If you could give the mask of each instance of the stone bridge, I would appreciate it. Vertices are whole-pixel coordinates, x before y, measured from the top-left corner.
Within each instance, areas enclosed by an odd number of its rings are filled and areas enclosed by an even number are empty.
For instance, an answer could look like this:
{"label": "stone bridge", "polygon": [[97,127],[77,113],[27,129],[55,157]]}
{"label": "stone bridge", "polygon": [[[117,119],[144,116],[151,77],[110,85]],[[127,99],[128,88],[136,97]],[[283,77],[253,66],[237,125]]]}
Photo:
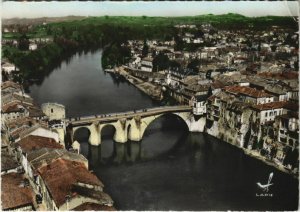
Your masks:
{"label": "stone bridge", "polygon": [[204,127],[205,123],[205,118],[203,117],[198,118],[193,115],[192,111],[192,107],[188,106],[165,106],[139,110],[117,113],[106,114],[66,119],[65,121],[72,143],[75,131],[81,128],[87,128],[90,132],[89,143],[92,145],[97,146],[101,144],[101,132],[104,127],[108,125],[112,125],[115,129],[114,140],[117,142],[124,143],[128,141],[128,139],[132,141],[140,141],[143,137],[145,131],[148,126],[157,118],[166,114],[172,114],[176,115],[182,119],[186,124],[190,132],[203,132]]}

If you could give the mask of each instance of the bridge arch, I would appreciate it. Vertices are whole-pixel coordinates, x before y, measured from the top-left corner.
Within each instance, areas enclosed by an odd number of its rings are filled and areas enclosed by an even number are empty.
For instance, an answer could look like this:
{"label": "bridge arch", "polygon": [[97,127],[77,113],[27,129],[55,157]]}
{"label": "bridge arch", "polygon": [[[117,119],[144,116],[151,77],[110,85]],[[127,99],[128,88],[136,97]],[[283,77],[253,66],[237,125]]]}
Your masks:
{"label": "bridge arch", "polygon": [[100,127],[100,137],[102,142],[103,138],[106,138],[111,135],[112,133],[114,137],[114,133],[115,135],[117,129],[116,128],[113,123],[109,123],[105,124],[102,124]]}
{"label": "bridge arch", "polygon": [[143,137],[145,132],[149,125],[150,127],[151,123],[158,119],[158,118],[169,115],[175,116],[177,117],[184,122],[188,130],[189,130],[189,122],[188,124],[189,113],[184,113],[186,112],[180,113],[166,112],[168,113],[165,113],[153,116],[143,118],[141,121],[140,134],[142,139]]}
{"label": "bridge arch", "polygon": [[88,140],[91,134],[91,132],[89,128],[90,127],[85,126],[81,126],[79,127],[73,128],[73,137],[72,141],[73,143],[76,139],[78,142],[82,142],[86,137]]}
{"label": "bridge arch", "polygon": [[100,137],[101,143],[100,147],[101,155],[101,160],[105,161],[109,159],[113,156],[115,146],[114,142],[110,141],[113,139],[115,132],[116,134],[116,129],[114,125],[109,123],[101,126],[100,127]]}
{"label": "bridge arch", "polygon": [[111,123],[101,124],[100,127],[99,132],[100,130],[100,136],[102,136],[102,129],[108,126],[113,126],[115,130],[114,136],[113,137],[114,141],[121,143],[123,143],[127,141],[127,126],[128,124],[126,120],[118,120],[118,121]]}

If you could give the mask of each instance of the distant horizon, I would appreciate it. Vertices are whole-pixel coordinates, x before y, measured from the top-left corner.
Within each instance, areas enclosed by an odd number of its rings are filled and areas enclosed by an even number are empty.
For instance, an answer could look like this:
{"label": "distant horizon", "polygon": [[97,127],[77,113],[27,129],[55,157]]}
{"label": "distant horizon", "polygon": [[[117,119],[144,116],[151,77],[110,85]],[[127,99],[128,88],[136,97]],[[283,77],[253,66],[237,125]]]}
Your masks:
{"label": "distant horizon", "polygon": [[278,16],[274,15],[256,16],[247,16],[237,13],[216,14],[211,14],[207,13],[209,14],[193,15],[175,16],[156,16],[138,15],[135,16],[131,15],[105,15],[95,16],[73,15],[59,16],[47,17],[47,16],[35,18],[21,18],[17,17],[9,18],[2,18],[2,20],[19,19],[42,19],[46,18],[51,19],[59,18],[76,17],[91,18],[96,17],[107,17],[105,16],[112,17],[142,17],[144,16],[150,18],[172,18],[189,17],[206,16],[210,15],[217,16],[227,15],[232,14],[239,15],[250,18],[263,17],[296,17],[294,16]]}
{"label": "distant horizon", "polygon": [[274,2],[264,1],[260,1],[256,2],[252,1],[233,1],[211,1],[207,2],[203,1],[199,2],[184,2],[180,1],[174,2],[165,1],[141,2],[142,1],[134,2],[96,2],[92,1],[86,2],[77,1],[59,2],[54,1],[48,2],[17,2],[7,1],[2,3],[1,13],[2,19],[8,19],[17,18],[22,19],[51,18],[55,18],[71,16],[94,17],[109,16],[134,16],[161,17],[180,17],[184,16],[213,15],[224,15],[230,13],[239,14],[248,17],[275,16],[299,16],[299,3],[296,1],[278,1]]}

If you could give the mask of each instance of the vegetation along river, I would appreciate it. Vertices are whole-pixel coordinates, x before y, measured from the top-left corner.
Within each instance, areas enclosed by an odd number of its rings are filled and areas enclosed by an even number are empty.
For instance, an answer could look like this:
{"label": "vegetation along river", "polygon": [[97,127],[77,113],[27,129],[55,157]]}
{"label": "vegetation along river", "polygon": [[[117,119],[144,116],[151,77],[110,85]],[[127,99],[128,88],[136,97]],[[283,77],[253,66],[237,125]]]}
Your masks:
{"label": "vegetation along river", "polygon": [[[110,194],[115,202],[115,207],[120,210],[243,210],[296,210],[298,205],[298,181],[292,177],[256,159],[249,157],[237,148],[229,144],[202,133],[189,133],[184,123],[175,116],[170,115],[159,118],[153,122],[147,129],[142,142],[128,142],[124,144],[118,144],[113,141],[114,128],[110,127],[104,127],[101,147],[92,147],[87,144],[88,132],[83,129],[77,131],[75,138],[81,142],[81,151],[89,160],[92,169],[105,185],[106,192]],[[67,116],[71,117],[123,111],[159,106],[161,103],[155,102],[136,88],[125,81],[104,72],[101,66],[101,60],[102,50],[74,55],[68,62],[62,62],[61,66],[52,71],[39,85],[33,85],[29,87],[30,94],[40,104],[47,102],[57,102],[65,105],[67,109]],[[265,193],[258,189],[256,182],[267,183],[270,172],[274,174],[269,191]]]}

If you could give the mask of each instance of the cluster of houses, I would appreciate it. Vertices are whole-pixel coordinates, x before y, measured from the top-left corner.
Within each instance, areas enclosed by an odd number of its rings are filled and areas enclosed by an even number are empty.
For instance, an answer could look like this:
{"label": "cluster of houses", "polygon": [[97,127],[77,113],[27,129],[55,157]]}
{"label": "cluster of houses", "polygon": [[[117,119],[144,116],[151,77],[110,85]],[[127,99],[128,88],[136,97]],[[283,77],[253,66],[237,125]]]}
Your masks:
{"label": "cluster of houses", "polygon": [[76,150],[72,149],[66,150],[62,131],[64,123],[56,120],[65,118],[65,110],[63,105],[49,103],[42,105],[42,108],[36,105],[31,97],[23,93],[23,88],[18,84],[11,81],[4,81],[1,86],[1,94],[2,98],[1,107],[1,116],[1,190],[2,210],[19,210],[23,211],[42,210],[115,210],[113,206],[113,201],[110,196],[103,191],[104,185],[89,169],[88,160]]}
{"label": "cluster of houses", "polygon": [[[179,31],[178,35],[185,44],[198,46],[194,51],[175,51],[176,45],[175,40],[169,41],[147,40],[148,54],[144,52],[145,41],[131,40],[126,44],[131,50],[132,58],[126,66],[128,72],[141,79],[150,81],[154,84],[161,86],[166,93],[180,104],[191,105],[195,116],[206,116],[206,132],[211,135],[233,144],[254,155],[288,172],[298,173],[299,156],[299,114],[298,110],[299,102],[298,76],[299,58],[299,33],[289,29],[283,29],[276,26],[260,31],[248,29],[242,30],[217,30],[209,24],[204,24],[199,27],[195,25],[175,25]],[[181,66],[167,68],[157,73],[154,67],[153,61],[158,54],[163,54],[168,57],[169,61],[174,61]],[[192,69],[189,64],[198,59],[197,67]]]}
{"label": "cluster of houses", "polygon": [[[53,42],[53,38],[51,37],[46,37],[42,38],[28,38],[28,51],[33,51],[39,48],[39,47],[51,42]],[[12,38],[14,39],[8,38],[3,38],[1,42],[2,42],[2,45],[10,46],[14,47],[18,47],[20,40],[19,42],[19,39]]]}
{"label": "cluster of houses", "polygon": [[[245,150],[258,155],[284,169],[296,173],[298,172],[298,168],[299,160],[298,156],[299,152],[299,121],[298,84],[294,87],[275,79],[258,78],[257,76],[252,76],[242,80],[232,81],[226,85],[218,92],[208,97],[206,101],[206,112],[207,122],[206,129],[208,133],[223,140],[233,144]],[[297,81],[297,78],[292,81]]]}
{"label": "cluster of houses", "polygon": [[[241,68],[245,68],[251,63],[258,61],[263,63],[268,62],[273,63],[275,59],[278,66],[282,65],[285,68],[296,68],[298,61],[298,40],[299,36],[297,31],[284,29],[274,26],[271,28],[260,31],[248,29],[242,30],[218,30],[214,28],[209,24],[204,24],[200,26],[190,25],[179,25],[174,27],[179,29],[177,36],[179,38],[168,41],[156,40],[149,40],[145,41],[139,40],[129,40],[125,45],[130,48],[132,56],[128,66],[132,68],[147,72],[158,71],[153,68],[153,59],[160,53],[166,55],[170,61],[174,61],[180,65],[182,69],[186,69],[189,63],[193,60],[197,59],[201,61],[202,67],[210,64],[217,65],[217,68],[222,67],[234,66]],[[178,50],[178,40],[182,40],[184,47]],[[260,66],[257,71],[262,71],[266,68]],[[143,52],[145,48],[147,44],[148,53]],[[191,46],[194,48],[187,48]]]}

